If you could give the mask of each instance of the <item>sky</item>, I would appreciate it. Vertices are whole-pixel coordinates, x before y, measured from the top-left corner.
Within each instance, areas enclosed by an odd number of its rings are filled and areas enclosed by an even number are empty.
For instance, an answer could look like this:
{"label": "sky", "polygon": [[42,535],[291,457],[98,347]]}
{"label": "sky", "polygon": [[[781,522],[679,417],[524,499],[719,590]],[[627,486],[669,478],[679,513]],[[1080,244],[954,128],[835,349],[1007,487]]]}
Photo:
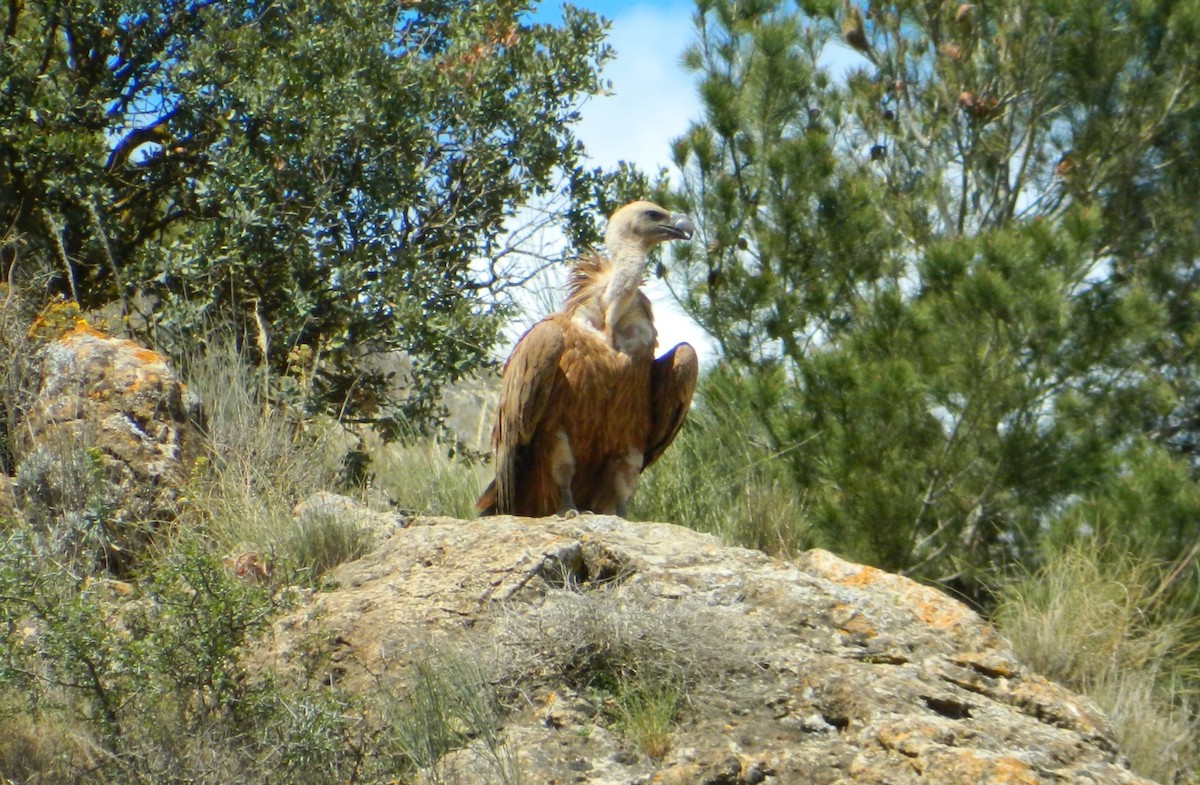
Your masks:
{"label": "sky", "polygon": [[689,123],[701,113],[694,78],[680,67],[681,54],[692,39],[694,4],[688,0],[655,4],[626,0],[585,0],[581,4],[609,19],[611,23],[608,40],[617,55],[606,67],[603,76],[612,83],[612,95],[595,98],[584,106],[578,132],[596,163],[613,166],[620,160],[628,160],[651,174],[661,167],[670,167],[670,141],[685,131]]}
{"label": "sky", "polygon": [[[587,149],[591,165],[613,168],[624,159],[651,175],[664,167],[678,176],[670,161],[671,141],[682,134],[701,111],[694,78],[680,67],[681,54],[692,39],[694,3],[690,0],[670,0],[654,4],[632,0],[574,0],[575,5],[595,11],[611,22],[607,41],[616,53],[604,70],[603,77],[612,83],[612,94],[589,100],[581,109],[581,120],[574,130]],[[644,288],[653,304],[659,336],[660,353],[685,340],[696,348],[704,364],[716,357],[711,341],[704,331],[685,315],[662,284],[652,279]],[[537,15],[539,19],[558,21],[556,0],[545,0]]]}

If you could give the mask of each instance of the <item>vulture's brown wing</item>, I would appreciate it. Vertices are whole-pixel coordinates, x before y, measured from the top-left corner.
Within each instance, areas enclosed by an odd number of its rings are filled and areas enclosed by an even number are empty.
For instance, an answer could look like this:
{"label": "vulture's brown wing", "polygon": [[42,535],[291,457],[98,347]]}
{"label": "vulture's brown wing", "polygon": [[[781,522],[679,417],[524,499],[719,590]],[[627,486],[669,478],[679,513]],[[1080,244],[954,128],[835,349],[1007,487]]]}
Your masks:
{"label": "vulture's brown wing", "polygon": [[672,442],[682,425],[689,409],[698,375],[698,358],[690,344],[681,343],[654,362],[651,371],[651,426],[644,457],[643,470],[655,462]]}
{"label": "vulture's brown wing", "polygon": [[516,473],[522,450],[531,441],[544,417],[558,373],[559,361],[563,351],[563,334],[560,326],[549,318],[536,324],[521,337],[504,367],[496,422],[492,436],[496,478],[477,502],[477,508],[484,514],[507,514],[515,508],[517,480]]}

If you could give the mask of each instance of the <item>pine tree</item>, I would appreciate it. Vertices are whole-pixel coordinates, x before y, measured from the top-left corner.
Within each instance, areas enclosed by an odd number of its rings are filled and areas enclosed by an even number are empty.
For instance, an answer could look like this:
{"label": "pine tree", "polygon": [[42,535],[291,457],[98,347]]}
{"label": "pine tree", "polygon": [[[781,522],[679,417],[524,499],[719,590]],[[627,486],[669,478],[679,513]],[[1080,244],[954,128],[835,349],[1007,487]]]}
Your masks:
{"label": "pine tree", "polygon": [[[1048,535],[1132,536],[1158,557],[1177,558],[1200,533],[1195,451],[1200,433],[1200,264],[1200,214],[1194,204],[1200,151],[1200,6],[1193,3],[1071,0],[851,3],[698,0],[696,41],[683,60],[698,77],[705,116],[675,143],[674,157],[684,176],[669,198],[695,216],[704,238],[675,264],[671,278],[689,312],[714,336],[728,369],[746,376],[746,400],[802,488],[819,544],[884,567],[971,585],[979,572],[1034,557]],[[1149,507],[1130,517],[1087,514],[1119,484],[1140,485],[1151,467],[1161,499],[1172,511],[1167,532]]]}

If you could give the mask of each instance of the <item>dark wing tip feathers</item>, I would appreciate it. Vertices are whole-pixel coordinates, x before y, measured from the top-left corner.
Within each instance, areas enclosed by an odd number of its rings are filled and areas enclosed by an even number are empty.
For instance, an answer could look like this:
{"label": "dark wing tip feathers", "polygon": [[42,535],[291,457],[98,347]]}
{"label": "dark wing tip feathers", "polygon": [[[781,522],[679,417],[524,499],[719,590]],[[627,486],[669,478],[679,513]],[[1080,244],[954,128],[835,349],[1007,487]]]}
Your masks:
{"label": "dark wing tip feathers", "polygon": [[652,418],[651,429],[644,456],[643,471],[656,461],[675,438],[683,423],[690,407],[699,369],[698,358],[691,344],[681,343],[654,362],[651,372],[651,408]]}

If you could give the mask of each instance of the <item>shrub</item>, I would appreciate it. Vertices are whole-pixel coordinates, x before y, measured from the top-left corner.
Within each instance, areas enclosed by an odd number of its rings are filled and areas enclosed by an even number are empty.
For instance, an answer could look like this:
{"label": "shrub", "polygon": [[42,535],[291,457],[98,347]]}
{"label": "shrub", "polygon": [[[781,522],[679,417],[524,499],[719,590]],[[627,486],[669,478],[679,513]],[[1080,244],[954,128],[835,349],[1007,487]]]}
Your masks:
{"label": "shrub", "polygon": [[287,594],[234,581],[201,541],[184,538],[158,560],[147,560],[134,583],[83,577],[70,571],[36,535],[24,528],[10,533],[0,550],[0,716],[0,769],[6,777],[52,785],[104,783],[210,783],[214,785],[396,782],[396,776],[414,771],[420,758],[393,727],[414,728],[440,722],[444,728],[459,728],[467,716],[472,736],[495,731],[494,703],[481,695],[478,676],[456,680],[456,673],[432,666],[424,672],[428,683],[459,685],[428,707],[408,706],[386,691],[353,697],[334,689],[298,690],[278,684],[269,674],[248,670],[244,656],[279,611],[290,606]]}
{"label": "shrub", "polygon": [[98,448],[81,446],[95,443],[88,433],[55,433],[25,454],[16,473],[14,489],[26,518],[53,542],[57,552],[82,569],[111,568],[125,561],[149,538],[149,526],[137,526],[118,520],[114,512],[119,506],[119,495]]}
{"label": "shrub", "polygon": [[142,574],[137,584],[80,576],[43,538],[27,528],[12,531],[0,551],[0,594],[7,599],[0,609],[0,629],[5,630],[0,676],[5,704],[23,706],[26,727],[40,731],[57,728],[64,742],[43,747],[63,781],[157,782],[166,780],[181,755],[200,766],[183,752],[192,739],[236,738],[241,709],[256,688],[245,679],[238,660],[243,646],[264,630],[271,614],[282,605],[282,597],[232,582],[219,563],[193,542],[181,542],[178,549]]}

